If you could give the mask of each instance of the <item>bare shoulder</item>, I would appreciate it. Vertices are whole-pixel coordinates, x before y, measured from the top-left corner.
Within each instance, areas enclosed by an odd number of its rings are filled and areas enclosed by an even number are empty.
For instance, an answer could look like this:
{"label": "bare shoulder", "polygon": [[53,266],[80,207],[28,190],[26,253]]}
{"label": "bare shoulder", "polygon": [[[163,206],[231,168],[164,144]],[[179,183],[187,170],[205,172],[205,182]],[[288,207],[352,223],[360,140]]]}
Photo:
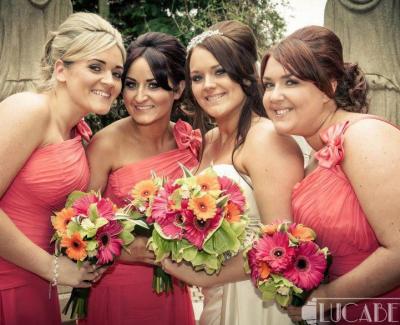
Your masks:
{"label": "bare shoulder", "polygon": [[400,146],[400,130],[394,126],[386,122],[375,119],[364,119],[350,126],[346,131],[344,139],[345,156],[344,163],[344,167],[346,168],[353,163],[357,164],[360,169],[364,166],[369,168],[374,165],[374,169],[380,166],[385,166],[391,161],[400,159],[400,150],[398,149]]}
{"label": "bare shoulder", "polygon": [[244,146],[244,150],[249,150],[255,153],[262,151],[262,147],[266,151],[270,151],[269,155],[280,154],[288,154],[297,156],[303,161],[303,156],[301,150],[299,146],[293,137],[285,135],[281,135],[277,133],[273,124],[269,119],[265,118],[256,118],[253,122],[247,135],[246,140]]}
{"label": "bare shoulder", "polygon": [[126,118],[117,121],[109,125],[98,132],[94,135],[89,145],[88,150],[88,155],[94,154],[114,155],[118,148],[118,145],[121,141],[125,134],[126,126],[127,122]]}
{"label": "bare shoulder", "polygon": [[15,119],[24,124],[26,123],[39,124],[38,126],[47,124],[50,120],[50,110],[48,100],[48,96],[31,92],[21,92],[8,97],[0,103],[0,112],[2,120]]}

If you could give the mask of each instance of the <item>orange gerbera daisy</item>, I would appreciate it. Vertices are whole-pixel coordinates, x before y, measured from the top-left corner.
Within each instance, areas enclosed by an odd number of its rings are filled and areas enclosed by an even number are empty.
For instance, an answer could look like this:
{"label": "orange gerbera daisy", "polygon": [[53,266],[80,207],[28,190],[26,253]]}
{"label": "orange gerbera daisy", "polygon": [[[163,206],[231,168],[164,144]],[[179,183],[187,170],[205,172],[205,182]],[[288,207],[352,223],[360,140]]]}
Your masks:
{"label": "orange gerbera daisy", "polygon": [[263,279],[267,279],[269,276],[271,272],[271,271],[267,263],[265,262],[260,262],[259,266],[259,270],[260,278]]}
{"label": "orange gerbera daisy", "polygon": [[78,261],[82,261],[86,258],[87,254],[86,249],[87,244],[86,243],[82,238],[79,232],[75,232],[71,237],[63,237],[61,241],[61,247],[63,247],[67,248],[66,251],[67,256],[72,259]]}
{"label": "orange gerbera daisy", "polygon": [[295,227],[288,228],[290,229],[291,234],[299,240],[302,241],[311,241],[315,240],[316,236],[315,232],[310,228],[303,226],[305,225],[300,224],[296,224]]}
{"label": "orange gerbera daisy", "polygon": [[216,213],[216,200],[211,196],[206,194],[201,197],[195,198],[190,199],[189,204],[189,208],[193,210],[194,213],[197,217],[197,219],[201,219],[205,221],[205,220],[210,219],[214,217]]}
{"label": "orange gerbera daisy", "polygon": [[139,182],[138,182],[134,187],[131,193],[134,199],[140,198],[144,199],[148,199],[156,194],[156,193],[158,189],[157,187],[152,180],[144,180]]}
{"label": "orange gerbera daisy", "polygon": [[266,224],[268,225],[263,225],[261,228],[262,232],[268,235],[272,235],[277,232],[278,225],[276,224]]}
{"label": "orange gerbera daisy", "polygon": [[226,207],[225,212],[225,218],[228,222],[233,223],[231,222],[236,222],[240,221],[241,215],[239,207],[235,204],[231,202],[229,202]]}
{"label": "orange gerbera daisy", "polygon": [[208,173],[204,173],[195,177],[198,185],[200,185],[202,191],[220,190],[220,185],[217,177],[214,175]]}
{"label": "orange gerbera daisy", "polygon": [[76,210],[70,207],[71,208],[65,208],[58,212],[56,212],[55,216],[52,217],[51,220],[53,227],[60,233],[65,233],[69,222],[76,214]]}

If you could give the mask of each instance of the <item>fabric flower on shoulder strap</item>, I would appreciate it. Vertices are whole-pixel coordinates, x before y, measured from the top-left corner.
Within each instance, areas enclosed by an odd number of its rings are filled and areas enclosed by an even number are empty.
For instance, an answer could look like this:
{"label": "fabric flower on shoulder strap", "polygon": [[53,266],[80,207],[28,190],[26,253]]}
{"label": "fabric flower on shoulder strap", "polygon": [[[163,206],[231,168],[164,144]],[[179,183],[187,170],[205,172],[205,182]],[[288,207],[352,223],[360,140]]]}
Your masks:
{"label": "fabric flower on shoulder strap", "polygon": [[319,162],[319,166],[326,168],[330,168],[338,164],[343,160],[344,154],[343,141],[344,143],[344,133],[349,124],[349,121],[342,123],[336,124],[328,128],[327,130],[320,134],[321,139],[326,145],[322,149],[315,153],[315,157]]}
{"label": "fabric flower on shoulder strap", "polygon": [[89,142],[92,135],[92,132],[88,124],[83,119],[81,120],[80,120],[76,126],[75,130],[76,134],[80,135],[84,141]]}
{"label": "fabric flower on shoulder strap", "polygon": [[202,140],[201,133],[199,129],[193,130],[190,124],[182,120],[178,120],[175,125],[173,131],[177,144],[179,149],[184,149],[189,148],[193,155],[198,158],[199,153],[201,146]]}

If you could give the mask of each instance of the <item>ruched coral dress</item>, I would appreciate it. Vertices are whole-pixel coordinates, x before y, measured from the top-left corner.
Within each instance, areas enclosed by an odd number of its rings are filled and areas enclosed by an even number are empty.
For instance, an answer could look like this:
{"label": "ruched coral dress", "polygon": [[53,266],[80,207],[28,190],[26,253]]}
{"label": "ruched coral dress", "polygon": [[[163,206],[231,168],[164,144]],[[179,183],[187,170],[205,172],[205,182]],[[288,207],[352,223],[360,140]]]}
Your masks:
{"label": "ruched coral dress", "polygon": [[[188,288],[180,285],[178,281],[174,278],[173,293],[158,295],[152,291],[153,266],[139,263],[127,264],[120,262],[111,267],[97,284],[92,288],[89,299],[87,320],[81,320],[78,324],[103,325],[129,325],[133,324],[148,325],[190,325],[195,324],[193,309]],[[159,176],[165,176],[172,180],[182,176],[182,170],[178,163],[182,164],[191,169],[198,165],[198,154],[201,143],[201,136],[198,130],[193,131],[190,125],[180,120],[175,125],[173,130],[177,148],[173,150],[124,166],[114,171],[109,175],[108,184],[104,195],[110,198],[119,206],[125,205],[131,190],[136,183],[142,180],[150,178],[152,170]]]}
{"label": "ruched coral dress", "polygon": [[[0,207],[23,233],[33,242],[51,254],[54,254],[54,247],[50,242],[53,232],[50,218],[54,211],[60,210],[64,205],[68,194],[75,190],[85,190],[89,180],[89,170],[80,134],[73,138],[60,143],[47,145],[36,149],[16,176],[0,200]],[[54,286],[49,299],[49,282],[40,277],[5,260],[0,257],[0,325],[57,325],[61,323],[57,290]],[[88,130],[83,121],[77,126],[77,130]]]}
{"label": "ruched coral dress", "polygon": [[[293,214],[295,222],[304,224],[314,229],[317,235],[317,243],[322,247],[326,246],[330,249],[333,259],[329,274],[331,281],[350,271],[371,255],[380,245],[359,202],[352,186],[342,169],[341,164],[345,156],[343,145],[347,128],[359,120],[350,123],[349,121],[331,126],[320,135],[326,146],[315,154],[318,164],[317,168],[313,171],[301,182],[296,185],[292,197]],[[400,317],[399,300],[394,298],[400,298],[400,286],[381,296],[347,305],[344,312],[339,317],[334,311],[332,318],[336,324],[392,324],[384,313],[394,306],[391,314],[399,323]],[[375,322],[368,321],[366,310],[373,321],[375,316]],[[363,118],[375,118],[370,115]],[[374,308],[378,308],[378,312],[374,312]],[[357,320],[364,317],[365,321]]]}

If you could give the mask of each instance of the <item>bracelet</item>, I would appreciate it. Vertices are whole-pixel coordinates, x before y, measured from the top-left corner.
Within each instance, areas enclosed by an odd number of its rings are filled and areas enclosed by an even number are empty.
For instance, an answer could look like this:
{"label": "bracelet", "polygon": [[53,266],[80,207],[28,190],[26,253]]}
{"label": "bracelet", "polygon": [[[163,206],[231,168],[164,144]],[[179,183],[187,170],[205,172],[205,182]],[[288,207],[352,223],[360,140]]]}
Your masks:
{"label": "bracelet", "polygon": [[56,255],[54,255],[53,262],[53,277],[51,282],[51,286],[56,286],[58,285],[58,281],[59,273],[58,274],[59,269],[58,256]]}
{"label": "bracelet", "polygon": [[51,281],[49,283],[49,301],[51,298],[52,287],[57,286],[58,282],[58,278],[59,274],[58,272],[59,268],[58,257],[57,255],[54,255],[53,260],[53,277]]}

